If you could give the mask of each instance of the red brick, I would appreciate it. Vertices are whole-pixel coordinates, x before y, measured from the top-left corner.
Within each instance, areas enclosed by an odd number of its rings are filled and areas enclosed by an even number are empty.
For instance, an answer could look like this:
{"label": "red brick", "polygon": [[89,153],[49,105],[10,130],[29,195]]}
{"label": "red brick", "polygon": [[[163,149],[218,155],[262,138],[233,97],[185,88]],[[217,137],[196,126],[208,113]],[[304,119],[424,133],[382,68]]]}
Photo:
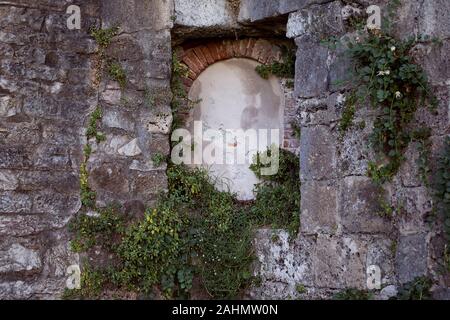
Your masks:
{"label": "red brick", "polygon": [[229,40],[227,40],[223,42],[224,47],[226,52],[226,58],[229,59],[234,57],[233,41]]}
{"label": "red brick", "polygon": [[216,61],[220,60],[220,57],[217,45],[217,43],[209,43],[207,46],[209,50],[214,61],[214,62],[218,62]]}
{"label": "red brick", "polygon": [[226,49],[226,46],[224,42],[220,42],[218,45],[219,54],[220,60],[224,60],[229,58],[228,53]]}
{"label": "red brick", "polygon": [[200,46],[199,48],[202,52],[206,59],[209,65],[213,64],[215,62],[210,52],[208,47],[204,46]]}
{"label": "red brick", "polygon": [[232,47],[233,51],[233,57],[241,57],[240,52],[240,40],[235,40],[237,41],[233,41]]}
{"label": "red brick", "polygon": [[205,69],[209,64],[200,47],[195,47],[197,48],[193,48],[193,50],[195,54],[198,58],[202,64]]}
{"label": "red brick", "polygon": [[246,57],[247,55],[246,56],[248,41],[250,40],[246,39],[245,39],[240,41],[239,52],[241,57]]}
{"label": "red brick", "polygon": [[256,42],[256,39],[252,38],[251,37],[248,41],[246,52],[245,56],[247,57],[251,57],[252,52]]}

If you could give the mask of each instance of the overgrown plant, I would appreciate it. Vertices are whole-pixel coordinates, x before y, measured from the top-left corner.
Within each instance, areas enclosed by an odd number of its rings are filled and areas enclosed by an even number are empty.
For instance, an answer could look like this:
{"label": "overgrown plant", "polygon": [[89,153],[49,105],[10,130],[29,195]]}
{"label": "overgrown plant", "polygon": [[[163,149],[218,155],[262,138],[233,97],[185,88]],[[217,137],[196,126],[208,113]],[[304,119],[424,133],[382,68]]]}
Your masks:
{"label": "overgrown plant", "polygon": [[370,163],[368,175],[381,184],[391,180],[398,170],[404,159],[403,152],[413,138],[409,126],[418,107],[427,101],[432,109],[438,102],[431,92],[426,76],[422,69],[414,63],[409,53],[417,41],[413,39],[401,41],[381,32],[370,32],[358,41],[348,42],[348,52],[355,63],[354,73],[357,86],[353,93],[357,96],[357,103],[365,103],[368,99],[372,106],[380,111],[380,115],[376,119],[371,137],[371,143],[373,147],[384,159],[378,163]]}
{"label": "overgrown plant", "polygon": [[[99,216],[80,215],[69,225],[74,235],[72,245],[75,251],[84,251],[97,245],[115,257],[114,264],[102,270],[94,270],[103,274],[103,285],[111,284],[119,288],[149,294],[156,286],[168,297],[188,297],[194,277],[199,277],[204,290],[213,298],[238,298],[242,290],[257,280],[252,275],[251,267],[255,257],[251,245],[254,234],[254,229],[268,224],[278,228],[285,228],[294,233],[298,230],[299,207],[298,158],[287,152],[281,151],[279,174],[265,180],[255,189],[258,193],[254,204],[240,202],[229,192],[216,190],[215,183],[203,169],[191,170],[181,165],[170,165],[167,172],[169,183],[169,193],[161,196],[155,208],[147,210],[143,220],[134,222],[126,221],[117,209],[102,210]],[[253,167],[257,173],[261,165],[256,163]],[[264,188],[264,193],[258,194]]]}
{"label": "overgrown plant", "polygon": [[430,300],[432,297],[430,290],[432,286],[432,282],[429,278],[422,276],[424,277],[417,277],[412,281],[406,284],[400,289],[396,299],[401,300]]}
{"label": "overgrown plant", "polygon": [[[274,228],[279,228],[288,230],[292,235],[296,235],[300,226],[300,184],[298,172],[299,172],[299,158],[290,152],[280,149],[279,152],[279,169],[275,175],[263,176],[259,173],[264,166],[261,161],[262,154],[257,154],[255,161],[250,167],[262,182],[256,185],[255,190],[256,199],[251,211],[255,219],[262,225],[270,224]],[[270,149],[266,152],[270,157]]]}
{"label": "overgrown plant", "polygon": [[280,78],[294,78],[295,74],[295,50],[291,48],[283,47],[282,49],[282,61],[280,62],[276,61],[270,64],[258,65],[255,70],[263,79],[268,79],[271,74]]}
{"label": "overgrown plant", "polygon": [[82,205],[87,208],[95,208],[96,192],[90,188],[88,180],[89,176],[87,168],[87,164],[92,152],[92,148],[90,140],[95,138],[96,143],[100,143],[106,139],[104,135],[98,131],[98,124],[102,117],[102,109],[98,105],[91,115],[88,122],[88,126],[86,130],[86,136],[87,142],[83,149],[84,155],[83,161],[80,167],[80,194]]}

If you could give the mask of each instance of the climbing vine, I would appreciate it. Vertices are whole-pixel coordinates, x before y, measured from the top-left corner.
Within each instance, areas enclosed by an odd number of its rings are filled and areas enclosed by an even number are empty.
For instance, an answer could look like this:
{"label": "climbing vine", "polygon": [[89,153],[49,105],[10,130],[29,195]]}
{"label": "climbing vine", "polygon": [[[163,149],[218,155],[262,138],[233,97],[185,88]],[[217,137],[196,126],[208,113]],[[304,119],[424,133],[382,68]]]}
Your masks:
{"label": "climbing vine", "polygon": [[[404,151],[408,145],[414,138],[414,134],[409,125],[414,118],[415,113],[419,106],[427,102],[433,111],[438,102],[431,92],[426,76],[421,68],[415,64],[409,54],[412,47],[416,44],[416,40],[412,39],[405,41],[401,41],[380,32],[369,32],[364,39],[348,43],[348,52],[355,63],[354,71],[357,88],[353,92],[359,104],[369,101],[373,108],[377,108],[380,112],[374,124],[373,132],[370,139],[372,146],[377,153],[383,156],[378,163],[370,163],[368,173],[376,182],[383,183],[391,180],[404,160]],[[346,117],[340,128],[346,129],[348,120]]]}

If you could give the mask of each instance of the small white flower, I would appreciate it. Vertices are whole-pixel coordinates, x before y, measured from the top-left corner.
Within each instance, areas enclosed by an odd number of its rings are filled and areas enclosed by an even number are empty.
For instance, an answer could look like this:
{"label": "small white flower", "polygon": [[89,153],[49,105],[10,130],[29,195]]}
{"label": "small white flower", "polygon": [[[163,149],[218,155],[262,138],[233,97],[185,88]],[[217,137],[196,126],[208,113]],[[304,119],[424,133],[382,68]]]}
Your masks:
{"label": "small white flower", "polygon": [[378,76],[390,75],[390,70],[385,70],[387,71],[380,71],[378,72]]}
{"label": "small white flower", "polygon": [[400,99],[402,96],[401,92],[397,91],[396,93],[395,91],[395,97],[398,99]]}
{"label": "small white flower", "polygon": [[391,50],[393,53],[396,49],[396,47],[394,46],[393,47],[392,45]]}

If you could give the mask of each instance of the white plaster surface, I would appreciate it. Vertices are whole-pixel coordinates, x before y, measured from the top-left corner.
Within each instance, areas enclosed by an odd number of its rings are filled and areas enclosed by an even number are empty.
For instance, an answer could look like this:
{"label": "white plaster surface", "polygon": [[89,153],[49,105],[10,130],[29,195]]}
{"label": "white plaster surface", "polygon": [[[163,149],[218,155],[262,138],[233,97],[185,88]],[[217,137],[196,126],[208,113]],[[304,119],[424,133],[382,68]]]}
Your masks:
{"label": "white plaster surface", "polygon": [[[191,112],[191,116],[188,122],[188,130],[198,137],[201,130],[194,130],[194,121],[202,121],[202,131],[204,132],[208,129],[215,129],[224,132],[231,132],[227,136],[223,135],[223,141],[216,139],[211,143],[201,138],[202,144],[194,153],[199,152],[205,154],[205,150],[211,150],[213,142],[217,152],[222,145],[223,162],[220,162],[220,157],[216,157],[216,164],[202,164],[209,170],[211,177],[218,178],[216,184],[219,190],[228,189],[236,194],[239,200],[250,200],[254,198],[253,189],[258,180],[254,174],[249,168],[254,154],[258,150],[265,151],[268,145],[274,144],[279,145],[283,134],[283,109],[284,103],[282,91],[279,80],[274,76],[268,80],[262,79],[255,71],[255,67],[259,64],[251,59],[239,59],[231,59],[213,64],[202,73],[193,84],[189,93],[189,98],[193,101],[198,101]],[[232,158],[242,146],[236,138],[236,134],[240,128],[245,132],[250,129],[254,129],[260,134],[259,129],[279,129],[279,136],[271,141],[268,133],[268,140],[257,138],[257,146],[245,146],[245,163],[237,164],[237,157],[232,165],[227,160]],[[210,153],[216,156],[215,151]]]}

